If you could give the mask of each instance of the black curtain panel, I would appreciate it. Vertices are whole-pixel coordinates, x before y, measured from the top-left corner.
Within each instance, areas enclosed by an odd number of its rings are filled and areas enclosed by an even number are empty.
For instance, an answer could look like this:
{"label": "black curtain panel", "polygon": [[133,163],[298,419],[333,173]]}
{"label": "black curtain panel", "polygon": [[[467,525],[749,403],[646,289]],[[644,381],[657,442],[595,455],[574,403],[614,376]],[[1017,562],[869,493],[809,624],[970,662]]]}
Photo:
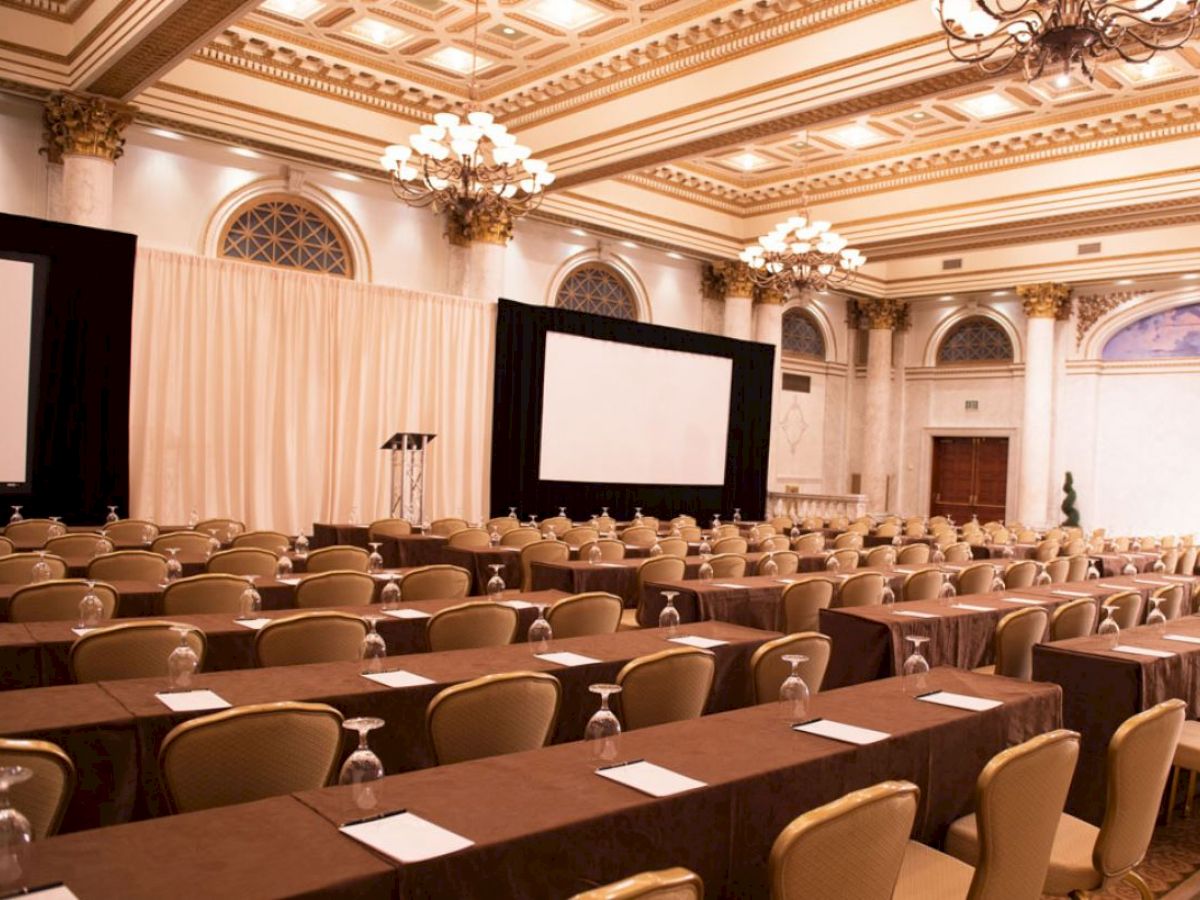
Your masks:
{"label": "black curtain panel", "polygon": [[0,503],[22,504],[25,517],[59,515],[69,524],[103,522],[107,504],[119,504],[122,516],[128,514],[129,476],[129,406],[131,326],[136,236],[0,213],[0,257],[30,260],[35,264],[34,330],[30,377],[32,425],[29,435],[29,482],[0,488]]}
{"label": "black curtain panel", "polygon": [[[533,306],[500,299],[496,331],[491,486],[491,514],[506,514],[510,506],[518,507],[523,518],[533,513],[540,518],[557,514],[558,506],[566,505],[570,516],[583,519],[606,506],[616,518],[628,518],[639,505],[647,515],[668,517],[687,512],[705,521],[717,512],[726,517],[738,506],[746,518],[757,518],[765,508],[774,357],[773,346],[550,307]],[[550,331],[655,348],[730,358],[733,362],[725,482],[722,486],[695,486],[545,481],[539,479],[546,333]],[[687,446],[663,446],[662,453],[687,454]]]}

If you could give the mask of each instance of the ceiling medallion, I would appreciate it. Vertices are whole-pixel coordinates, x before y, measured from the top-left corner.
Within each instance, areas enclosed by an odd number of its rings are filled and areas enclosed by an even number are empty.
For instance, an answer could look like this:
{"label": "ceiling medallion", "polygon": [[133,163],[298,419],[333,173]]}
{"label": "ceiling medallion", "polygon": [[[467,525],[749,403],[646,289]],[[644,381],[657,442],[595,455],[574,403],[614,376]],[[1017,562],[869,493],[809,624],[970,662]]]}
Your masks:
{"label": "ceiling medallion", "polygon": [[464,116],[446,112],[434,115],[434,124],[424,125],[403,144],[388,145],[379,162],[389,174],[394,194],[413,207],[432,206],[435,212],[448,214],[463,229],[471,230],[479,222],[509,221],[529,213],[540,205],[544,189],[556,179],[545,161],[531,158],[531,149],[520,144],[504,125],[495,122],[492,114],[481,109],[477,96],[479,0],[475,0],[475,10],[470,65],[469,97]]}
{"label": "ceiling medallion", "polygon": [[1157,52],[1177,48],[1192,37],[1200,8],[1194,0],[1009,0],[933,0],[932,6],[946,36],[948,51],[959,61],[978,65],[987,74],[997,74],[1020,62],[1027,80],[1039,78],[1048,67],[1061,67],[1058,86],[1068,86],[1075,65],[1089,80],[1094,78],[1094,63],[1090,62],[1111,51],[1131,63],[1147,63]]}

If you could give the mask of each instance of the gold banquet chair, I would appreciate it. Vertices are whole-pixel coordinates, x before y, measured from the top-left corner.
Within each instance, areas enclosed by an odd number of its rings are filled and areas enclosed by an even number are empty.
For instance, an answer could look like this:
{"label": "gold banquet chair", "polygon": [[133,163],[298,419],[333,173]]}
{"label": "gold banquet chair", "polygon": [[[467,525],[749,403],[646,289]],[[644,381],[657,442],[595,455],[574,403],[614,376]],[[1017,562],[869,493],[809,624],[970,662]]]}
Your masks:
{"label": "gold banquet chair", "polygon": [[[15,552],[0,558],[0,584],[28,584],[33,580],[33,567],[44,557],[39,552]],[[65,579],[67,572],[67,563],[60,557],[47,553],[44,558],[50,569],[50,579]]]}
{"label": "gold banquet chair", "polygon": [[254,652],[257,665],[261,667],[287,666],[317,663],[351,661],[361,658],[362,641],[368,630],[363,618],[346,613],[331,611],[314,611],[272,620],[263,626],[255,635]]}
{"label": "gold banquet chair", "polygon": [[713,555],[734,554],[745,554],[748,550],[748,543],[746,539],[741,537],[725,537],[715,541],[712,545]]}
{"label": "gold banquet chair", "polygon": [[663,555],[674,556],[681,558],[686,558],[689,550],[687,541],[682,538],[667,537],[659,540],[659,545]]}
{"label": "gold banquet chair", "polygon": [[26,816],[32,829],[34,840],[41,840],[53,835],[57,832],[74,790],[76,782],[76,770],[70,757],[56,744],[38,740],[17,740],[0,738],[0,767],[22,766],[32,771],[32,777],[10,788],[10,799],[14,808]]}
{"label": "gold banquet chair", "polygon": [[791,634],[814,632],[819,631],[819,609],[829,609],[836,592],[836,583],[830,578],[815,575],[802,578],[785,588],[781,598],[784,622],[784,631]]}
{"label": "gold banquet chair", "polygon": [[65,534],[65,526],[47,518],[29,518],[7,525],[4,529],[4,534],[7,538],[15,543],[42,548],[54,533]]}
{"label": "gold banquet chair", "polygon": [[623,542],[629,545],[643,547],[648,547],[653,545],[657,539],[657,533],[655,529],[645,525],[628,527],[621,533],[620,537]]}
{"label": "gold banquet chair", "polygon": [[215,544],[211,535],[195,531],[181,531],[160,535],[150,543],[149,549],[153,552],[164,556],[170,549],[175,549],[182,553],[206,557],[221,548],[219,544]]}
{"label": "gold banquet chair", "polygon": [[[180,643],[179,634],[174,630],[175,624],[168,621],[152,620],[126,622],[92,631],[78,638],[70,648],[69,664],[75,682],[83,683],[162,676],[165,682],[168,671],[168,657]],[[198,671],[202,671],[207,645],[204,633],[192,627],[186,639],[199,660]]]}
{"label": "gold banquet chair", "polygon": [[863,538],[861,533],[848,531],[837,536],[833,542],[833,550],[851,549],[856,550],[862,549],[863,545]]}
{"label": "gold banquet chair", "polygon": [[849,576],[841,585],[836,598],[835,608],[842,607],[872,606],[881,604],[886,580],[882,574],[874,572],[859,572]]}
{"label": "gold banquet chair", "polygon": [[624,559],[626,549],[624,543],[618,540],[608,539],[586,542],[579,549],[579,560],[588,561],[591,546],[599,546],[601,554],[600,561],[605,562],[614,562]]}
{"label": "gold banquet chair", "polygon": [[973,559],[973,553],[970,544],[963,542],[956,542],[950,544],[944,548],[944,555],[946,563],[959,564],[963,564],[970,563]]}
{"label": "gold banquet chair", "polygon": [[828,566],[828,559],[832,559],[837,561],[837,571],[843,573],[854,572],[859,566],[860,558],[860,554],[858,550],[853,548],[842,548],[835,550],[829,554],[827,561]]}
{"label": "gold banquet chair", "polygon": [[[22,586],[13,593],[9,607],[9,621],[15,623],[53,621],[78,621],[80,617],[80,601],[87,592],[87,581],[80,579],[62,579]],[[115,615],[119,599],[117,591],[110,585],[96,581],[93,591],[102,603],[101,619],[110,621]]]}
{"label": "gold banquet chair", "polygon": [[856,791],[801,815],[784,828],[774,843],[769,856],[770,900],[886,900],[891,897],[899,875],[916,814],[919,792],[916,785],[902,781],[889,781]]}
{"label": "gold banquet chair", "polygon": [[[159,527],[154,523],[147,520],[125,519],[105,526],[102,533],[112,544],[117,549],[128,549],[141,548],[149,546],[153,549],[153,542],[161,536]],[[205,535],[206,539],[210,536]]]}
{"label": "gold banquet chair", "polygon": [[924,543],[916,543],[902,547],[899,551],[896,557],[896,565],[924,565],[929,563],[931,553],[931,549],[929,545]]}
{"label": "gold banquet chair", "polygon": [[1021,560],[1009,564],[1004,571],[1003,578],[1006,590],[1014,590],[1032,587],[1038,574],[1038,564],[1031,560]]}
{"label": "gold banquet chair", "polygon": [[1052,642],[1087,636],[1095,630],[1098,611],[1096,600],[1085,598],[1081,598],[1058,607],[1051,615],[1049,640]]}
{"label": "gold banquet chair", "polygon": [[956,580],[957,584],[957,595],[980,594],[991,592],[996,573],[995,567],[991,563],[982,562],[968,565],[959,572]]}
{"label": "gold banquet chair", "polygon": [[500,545],[506,547],[520,548],[543,540],[541,534],[534,528],[526,526],[519,526],[502,534]]}
{"label": "gold banquet chair", "polygon": [[457,531],[448,536],[446,546],[455,549],[487,549],[490,545],[490,534],[482,528],[465,528]]}
{"label": "gold banquet chair", "polygon": [[350,606],[367,606],[373,603],[375,594],[375,580],[365,572],[348,570],[330,570],[312,575],[304,576],[295,589],[295,606],[299,609],[309,609]]}
{"label": "gold banquet chair", "polygon": [[750,659],[751,682],[753,702],[759,704],[777,701],[781,685],[791,673],[791,664],[783,660],[784,655],[798,654],[807,657],[807,661],[799,664],[797,670],[812,694],[819,692],[831,653],[831,637],[815,632],[790,634],[764,643],[757,648]]}
{"label": "gold banquet chair", "polygon": [[366,550],[359,547],[344,545],[335,545],[317,549],[310,552],[306,561],[306,573],[313,574],[334,570],[350,570],[364,572],[368,571],[369,554]]}
{"label": "gold banquet chair", "polygon": [[937,900],[1039,900],[1058,826],[1079,753],[1079,734],[1058,729],[998,753],[986,765],[976,781],[975,813],[955,822],[944,853],[910,840],[892,900],[923,900],[936,891]]}
{"label": "gold banquet chair", "polygon": [[1158,587],[1151,593],[1151,600],[1160,599],[1159,609],[1169,621],[1179,618],[1185,611],[1185,597],[1183,584],[1176,583],[1172,585]]}
{"label": "gold banquet chair", "polygon": [[672,868],[663,870],[642,873],[574,895],[570,900],[704,900],[703,882],[698,875],[685,868]]}
{"label": "gold banquet chair", "polygon": [[427,638],[431,652],[450,650],[500,646],[512,643],[516,635],[519,617],[515,609],[489,601],[479,601],[442,609],[427,620]]}
{"label": "gold banquet chair", "polygon": [[527,592],[532,590],[533,578],[532,563],[537,562],[565,562],[569,560],[570,549],[565,542],[544,540],[536,543],[531,543],[520,548],[520,566],[522,579],[521,590]]}
{"label": "gold banquet chair", "polygon": [[787,549],[769,552],[759,559],[756,568],[756,573],[761,574],[764,566],[768,559],[774,562],[776,566],[776,575],[783,577],[796,574],[799,570],[800,561],[798,554]]}
{"label": "gold banquet chair", "polygon": [[0,557],[11,555],[14,551],[14,545],[12,541],[7,538],[0,536]]}
{"label": "gold banquet chair", "polygon": [[437,763],[441,765],[540,748],[547,743],[556,723],[561,699],[561,685],[557,679],[544,673],[515,672],[487,676],[444,689],[431,700],[426,710],[426,724]]}
{"label": "gold banquet chair", "polygon": [[905,576],[900,594],[903,601],[935,600],[945,580],[942,573],[937,567],[920,569]]}
{"label": "gold banquet chair", "polygon": [[824,535],[817,533],[810,533],[799,536],[792,544],[792,549],[799,554],[808,555],[823,552],[825,544],[825,540]]}
{"label": "gold banquet chair", "polygon": [[67,534],[51,538],[46,541],[44,548],[47,552],[60,556],[91,557],[106,551],[102,542],[104,536],[97,532],[80,532]]}
{"label": "gold banquet chair", "polygon": [[401,537],[413,534],[413,526],[408,520],[401,518],[385,518],[372,521],[368,527],[368,542],[380,542],[382,537]]}
{"label": "gold banquet chair", "polygon": [[257,530],[240,534],[232,541],[232,547],[236,549],[241,548],[253,548],[265,550],[276,556],[281,549],[285,551],[290,547],[291,543],[289,536],[281,532],[269,530]]}
{"label": "gold banquet chair", "polygon": [[272,578],[276,572],[277,558],[274,552],[255,547],[242,547],[219,551],[210,557],[206,566],[207,572],[215,574],[225,574],[241,576],[253,575],[265,578]]}
{"label": "gold banquet chair", "polygon": [[1038,542],[1031,558],[1035,561],[1042,562],[1048,562],[1060,556],[1061,546],[1058,541],[1046,539]]}
{"label": "gold banquet chair", "polygon": [[994,638],[995,665],[977,668],[973,671],[983,674],[994,674],[1028,681],[1032,680],[1032,659],[1033,647],[1040,642],[1047,629],[1048,617],[1046,610],[1038,607],[1027,607],[1007,614],[998,623]]}
{"label": "gold banquet chair", "polygon": [[1060,556],[1044,564],[1044,569],[1049,576],[1052,584],[1059,584],[1067,582],[1070,569],[1071,563],[1069,558]]}
{"label": "gold banquet chair", "polygon": [[715,661],[711,651],[682,647],[631,660],[619,672],[615,683],[623,687],[619,699],[622,725],[628,730],[700,717],[707,702],[715,674]]}
{"label": "gold banquet chair", "polygon": [[139,581],[161,584],[167,581],[167,563],[166,558],[156,553],[144,550],[120,550],[93,558],[88,567],[88,578],[109,581]]}
{"label": "gold banquet chair", "polygon": [[553,531],[556,536],[560,538],[574,526],[570,518],[565,516],[553,516],[543,520],[540,524],[543,533],[547,530]]}
{"label": "gold banquet chair", "polygon": [[403,600],[414,601],[434,599],[462,599],[468,595],[471,582],[471,575],[467,570],[457,566],[445,564],[436,564],[417,568],[407,572],[400,583]]}
{"label": "gold banquet chair", "polygon": [[246,531],[245,524],[239,520],[226,517],[215,517],[202,520],[195,525],[194,531],[211,534],[224,544],[230,543],[239,535]]}
{"label": "gold banquet chair", "polygon": [[519,527],[518,520],[510,516],[499,516],[487,520],[484,524],[485,529],[490,533],[494,531],[502,536],[507,533]]}
{"label": "gold banquet chair", "polygon": [[1090,560],[1085,553],[1068,556],[1069,565],[1066,580],[1070,582],[1082,581],[1086,579],[1087,572]]}
{"label": "gold banquet chair", "polygon": [[896,548],[888,545],[874,547],[867,552],[864,565],[869,568],[887,568],[895,565],[897,553]]}
{"label": "gold banquet chair", "polygon": [[1143,596],[1138,591],[1122,591],[1101,600],[1101,607],[1114,606],[1113,618],[1122,631],[1136,627],[1142,623],[1145,603]]}
{"label": "gold banquet chair", "polygon": [[164,591],[162,601],[163,614],[167,616],[216,613],[237,614],[241,613],[241,595],[249,587],[245,579],[234,575],[206,573],[180,579],[169,584]]}
{"label": "gold banquet chair", "polygon": [[[1143,859],[1151,839],[1172,758],[1184,720],[1185,702],[1172,698],[1130,718],[1119,726],[1109,743],[1106,765],[1106,810],[1100,828],[1065,813],[1060,815],[1041,893],[1058,896],[1067,895],[1081,900],[1093,892],[1109,889],[1122,880],[1132,885],[1144,900],[1152,900],[1153,894],[1135,870]],[[976,857],[981,839],[972,816],[956,821],[950,828],[946,843],[948,851],[965,860]],[[988,838],[984,828],[982,838]]]}
{"label": "gold banquet chair", "polygon": [[745,576],[746,560],[744,556],[734,553],[719,553],[709,558],[709,562],[712,568],[714,578],[741,578]]}
{"label": "gold banquet chair", "polygon": [[317,703],[280,702],[233,708],[187,721],[174,728],[164,739],[158,755],[170,803],[177,812],[191,812],[324,787],[331,781],[342,752],[342,714],[332,707]]}
{"label": "gold banquet chair", "polygon": [[600,634],[616,633],[620,624],[623,605],[621,597],[603,592],[589,592],[566,597],[554,603],[546,615],[555,639]]}
{"label": "gold banquet chair", "polygon": [[562,540],[566,543],[573,549],[577,549],[588,543],[595,541],[599,539],[599,533],[597,529],[589,526],[578,526],[566,530],[561,536]]}
{"label": "gold banquet chair", "polygon": [[[623,610],[619,630],[629,630],[641,627],[640,621],[650,618],[643,613],[647,585],[651,583],[671,582],[683,580],[686,573],[686,563],[684,559],[672,556],[660,556],[646,559],[638,566],[635,584],[636,608]],[[657,623],[650,623],[652,627]]]}

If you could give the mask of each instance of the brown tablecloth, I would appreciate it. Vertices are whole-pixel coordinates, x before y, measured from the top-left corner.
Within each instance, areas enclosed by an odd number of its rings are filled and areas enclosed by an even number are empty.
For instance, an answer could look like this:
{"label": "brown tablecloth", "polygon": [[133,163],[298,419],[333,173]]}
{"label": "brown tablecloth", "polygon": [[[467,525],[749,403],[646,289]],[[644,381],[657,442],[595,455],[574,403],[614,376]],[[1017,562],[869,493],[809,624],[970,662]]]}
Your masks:
{"label": "brown tablecloth", "polygon": [[499,573],[508,589],[516,589],[521,587],[520,553],[518,549],[505,547],[492,547],[477,549],[452,548],[447,546],[442,549],[442,562],[458,566],[468,571],[472,577],[472,593],[485,594],[487,584],[492,575],[491,565],[498,565],[502,567]]}
{"label": "brown tablecloth", "polygon": [[[1080,755],[1067,806],[1068,811],[1098,825],[1103,817],[1105,794],[1105,759],[1109,741],[1123,720],[1166,699],[1179,698],[1188,703],[1188,718],[1200,716],[1200,645],[1161,639],[1149,626],[1123,630],[1118,638],[1122,644],[1173,652],[1170,658],[1156,658],[1113,652],[1111,638],[1097,635],[1035,646],[1033,656],[1033,675],[1036,680],[1053,682],[1063,687],[1063,725],[1082,733]],[[1200,618],[1186,617],[1167,623],[1165,633],[1200,637]]]}
{"label": "brown tablecloth", "polygon": [[11,623],[0,623],[0,690],[8,690],[35,687],[43,684],[43,665],[42,652],[38,642],[30,633],[26,625]]}
{"label": "brown tablecloth", "polygon": [[395,867],[329,826],[328,821],[292,797],[285,796],[85,833],[63,835],[33,844],[27,869],[29,884],[62,882],[81,898],[120,898],[124,900],[159,900],[170,897],[211,898],[318,898],[351,897],[360,900],[389,900],[395,896]]}
{"label": "brown tablecloth", "polygon": [[1129,552],[1124,554],[1116,553],[1108,553],[1090,554],[1092,560],[1096,562],[1103,576],[1118,576],[1122,574],[1125,567],[1128,563],[1132,563],[1139,573],[1149,572],[1154,564],[1160,558],[1158,553]]}
{"label": "brown tablecloth", "polygon": [[[534,562],[531,567],[532,573],[532,586],[535,590],[554,589],[575,593],[602,591],[621,597],[626,607],[631,608],[637,605],[637,570],[646,560],[642,558],[628,558],[624,560],[594,564],[578,560],[551,563],[547,562]],[[698,578],[699,568],[703,561],[699,556],[685,557],[685,580]],[[759,553],[747,553],[747,571],[752,571],[763,554]]]}
{"label": "brown tablecloth", "polygon": [[367,549],[368,545],[369,525],[354,525],[342,523],[313,523],[313,538],[310,543],[311,549],[337,545],[355,546]]}
{"label": "brown tablecloth", "polygon": [[[849,792],[891,778],[912,780],[922,790],[914,835],[925,841],[938,840],[951,820],[970,811],[977,776],[990,757],[1012,744],[1059,726],[1061,717],[1059,688],[944,669],[930,673],[930,687],[1000,699],[1004,705],[980,714],[915,701],[895,679],[820,694],[813,698],[812,715],[887,731],[892,736],[873,745],[858,747],[791,731],[773,704],[625,733],[620,739],[618,760],[645,759],[705,782],[705,787],[657,800],[593,774],[597,762],[587,744],[577,743],[389,777],[374,785],[375,812],[406,809],[475,842],[456,854],[396,867],[398,897],[531,898],[562,897],[642,871],[683,865],[702,875],[708,898],[767,897],[768,853],[782,828],[800,814]],[[366,816],[352,788],[332,788],[295,795],[335,825]]]}
{"label": "brown tablecloth", "polygon": [[[206,571],[208,556],[200,553],[181,551],[178,556],[185,577],[200,574]],[[73,554],[75,555],[62,555],[67,565],[67,577],[74,578],[86,578],[87,570],[93,558],[92,554],[84,555]]]}
{"label": "brown tablecloth", "polygon": [[411,534],[402,536],[381,536],[381,546],[380,550],[385,566],[406,568],[437,564],[445,562],[444,552],[448,538],[439,535]]}

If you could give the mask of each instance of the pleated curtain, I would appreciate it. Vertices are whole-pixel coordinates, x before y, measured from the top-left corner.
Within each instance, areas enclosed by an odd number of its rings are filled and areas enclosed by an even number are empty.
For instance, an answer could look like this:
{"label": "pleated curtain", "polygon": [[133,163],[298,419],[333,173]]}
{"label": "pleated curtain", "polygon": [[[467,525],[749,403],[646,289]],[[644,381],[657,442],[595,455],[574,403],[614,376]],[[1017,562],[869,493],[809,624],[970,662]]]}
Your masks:
{"label": "pleated curtain", "polygon": [[362,522],[387,515],[389,500],[389,454],[378,447],[394,431],[435,432],[425,473],[427,518],[453,514],[476,518],[485,513],[490,446],[495,304],[472,299],[404,290],[244,263],[143,248],[138,255],[133,322],[130,435],[131,514],[165,523],[183,523],[193,508],[202,516],[231,515],[245,519],[249,528],[273,528],[291,533],[316,521],[346,521],[354,508]]}

